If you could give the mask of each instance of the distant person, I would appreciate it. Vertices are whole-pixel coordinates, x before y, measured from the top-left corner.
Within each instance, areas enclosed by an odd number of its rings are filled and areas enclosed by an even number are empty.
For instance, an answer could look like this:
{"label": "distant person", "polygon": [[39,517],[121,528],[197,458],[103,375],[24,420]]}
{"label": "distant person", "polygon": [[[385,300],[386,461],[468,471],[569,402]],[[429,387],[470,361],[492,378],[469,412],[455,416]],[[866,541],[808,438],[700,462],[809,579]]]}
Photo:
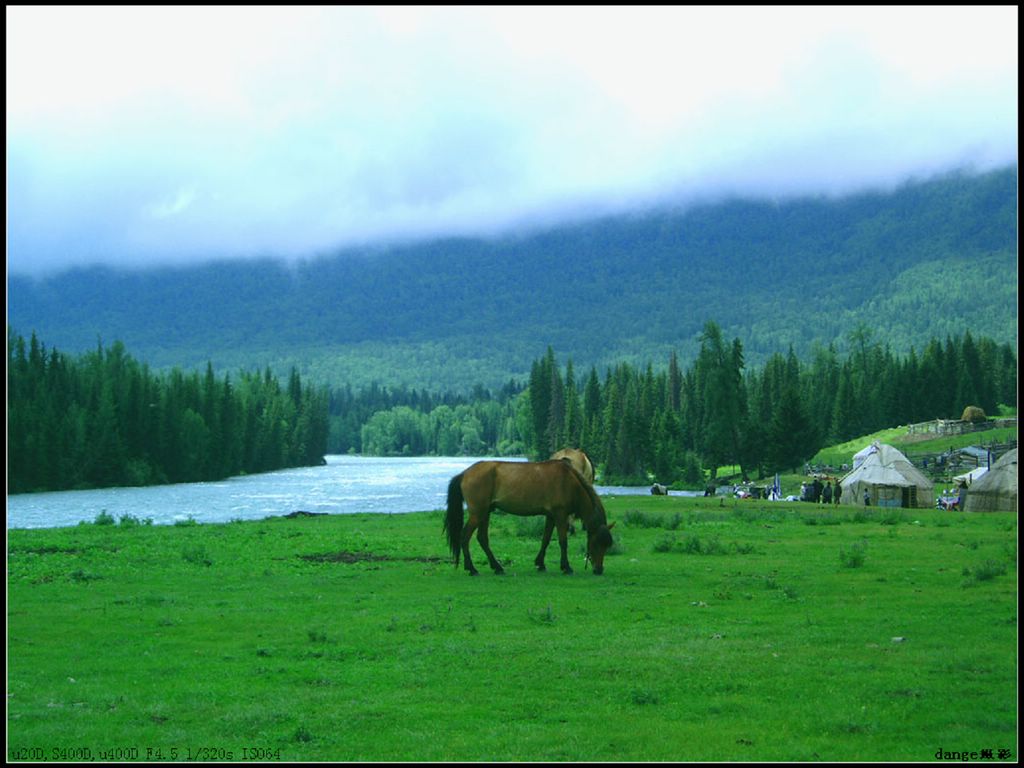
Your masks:
{"label": "distant person", "polygon": [[863,497],[865,507],[869,507],[871,505],[870,500],[870,494],[868,489],[865,489]]}
{"label": "distant person", "polygon": [[841,488],[841,484],[837,479],[834,489],[833,493],[834,505],[840,505]]}
{"label": "distant person", "polygon": [[832,486],[830,481],[825,484],[822,494],[822,503],[825,505],[831,505],[833,492]]}

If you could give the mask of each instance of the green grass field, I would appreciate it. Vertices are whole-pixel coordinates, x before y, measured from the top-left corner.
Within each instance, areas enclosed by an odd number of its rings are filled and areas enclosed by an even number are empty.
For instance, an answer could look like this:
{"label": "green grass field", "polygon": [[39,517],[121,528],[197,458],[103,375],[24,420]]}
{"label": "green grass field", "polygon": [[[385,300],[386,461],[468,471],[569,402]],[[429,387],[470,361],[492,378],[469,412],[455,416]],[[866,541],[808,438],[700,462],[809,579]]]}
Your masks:
{"label": "green grass field", "polygon": [[570,541],[574,576],[534,572],[541,519],[494,518],[490,543],[509,574],[499,577],[485,567],[472,579],[446,558],[441,513],[339,516],[182,526],[100,525],[8,532],[8,760],[61,759],[371,761],[926,761],[943,752],[991,751],[994,760],[1017,760],[1017,515],[971,514],[670,497],[606,498],[617,544],[601,578],[584,569],[582,531]]}

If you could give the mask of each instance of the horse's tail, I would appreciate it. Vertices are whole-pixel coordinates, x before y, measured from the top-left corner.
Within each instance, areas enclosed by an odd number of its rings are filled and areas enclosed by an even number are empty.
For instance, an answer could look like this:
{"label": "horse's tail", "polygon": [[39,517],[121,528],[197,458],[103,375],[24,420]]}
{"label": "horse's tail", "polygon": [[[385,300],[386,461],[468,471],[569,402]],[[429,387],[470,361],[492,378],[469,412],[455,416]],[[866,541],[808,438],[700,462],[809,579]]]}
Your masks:
{"label": "horse's tail", "polygon": [[444,529],[450,549],[454,558],[455,565],[458,566],[460,558],[463,527],[463,495],[461,487],[463,472],[450,479],[447,497],[447,512],[444,523]]}

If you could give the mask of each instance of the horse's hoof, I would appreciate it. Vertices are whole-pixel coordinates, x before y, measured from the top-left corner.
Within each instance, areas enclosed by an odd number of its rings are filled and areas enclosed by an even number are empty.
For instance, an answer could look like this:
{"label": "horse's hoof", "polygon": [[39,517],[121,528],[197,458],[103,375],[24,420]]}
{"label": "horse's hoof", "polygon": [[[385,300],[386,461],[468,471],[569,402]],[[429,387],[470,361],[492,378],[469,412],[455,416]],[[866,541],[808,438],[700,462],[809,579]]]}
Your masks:
{"label": "horse's hoof", "polygon": [[545,572],[546,568],[544,564],[536,564],[536,567],[537,571],[541,572]]}
{"label": "horse's hoof", "polygon": [[494,570],[495,575],[500,576],[506,575],[504,569],[499,569]]}
{"label": "horse's hoof", "polygon": [[564,570],[562,571],[563,575],[573,575],[574,571],[570,568],[566,569],[562,569]]}
{"label": "horse's hoof", "polygon": [[475,570],[473,570],[468,572],[471,577],[475,576],[479,576],[479,571]]}

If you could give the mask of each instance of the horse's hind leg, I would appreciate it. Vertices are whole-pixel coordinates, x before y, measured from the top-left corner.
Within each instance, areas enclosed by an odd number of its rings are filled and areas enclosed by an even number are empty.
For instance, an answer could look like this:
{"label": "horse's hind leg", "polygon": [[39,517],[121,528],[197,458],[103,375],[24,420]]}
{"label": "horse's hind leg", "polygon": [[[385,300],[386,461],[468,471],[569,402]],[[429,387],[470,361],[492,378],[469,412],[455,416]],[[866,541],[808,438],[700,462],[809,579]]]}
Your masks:
{"label": "horse's hind leg", "polygon": [[554,519],[549,514],[546,518],[545,528],[539,553],[535,559],[535,564],[538,571],[546,571],[545,562],[545,555],[551,539],[554,528]]}
{"label": "horse's hind leg", "polygon": [[480,522],[477,516],[471,509],[467,522],[463,529],[461,544],[462,552],[464,563],[464,568],[473,576],[478,575],[478,571],[474,566],[471,559],[469,547],[470,538]]}
{"label": "horse's hind leg", "polygon": [[504,570],[493,554],[489,545],[489,515],[485,515],[481,520],[477,534],[478,542],[485,553],[491,566],[495,573],[500,575],[504,573]]}

